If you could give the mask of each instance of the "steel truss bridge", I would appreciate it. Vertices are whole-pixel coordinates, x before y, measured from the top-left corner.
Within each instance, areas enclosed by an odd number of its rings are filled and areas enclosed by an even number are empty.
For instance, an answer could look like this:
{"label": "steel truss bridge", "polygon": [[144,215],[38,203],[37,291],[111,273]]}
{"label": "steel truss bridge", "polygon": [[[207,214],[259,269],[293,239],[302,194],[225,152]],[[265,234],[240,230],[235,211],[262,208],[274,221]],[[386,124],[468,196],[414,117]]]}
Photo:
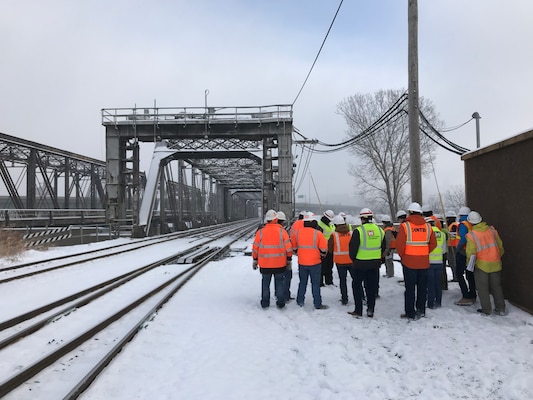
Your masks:
{"label": "steel truss bridge", "polygon": [[[3,226],[37,226],[41,224],[48,224],[56,217],[63,221],[74,222],[87,217],[86,222],[97,220],[103,221],[103,213],[82,211],[84,210],[100,210],[104,208],[106,167],[105,162],[30,141],[0,133],[0,174],[4,188],[0,191],[8,195],[0,197],[0,217]],[[56,210],[63,210],[61,215],[55,214]]]}
{"label": "steel truss bridge", "polygon": [[[265,210],[271,208],[284,211],[289,217],[294,212],[292,142],[292,105],[271,105],[255,107],[116,108],[102,110],[102,121],[106,134],[106,162],[0,133],[0,174],[4,187],[0,187],[0,221],[2,227],[25,227],[54,226],[79,223],[101,223],[111,225],[115,231],[129,226],[135,237],[215,223],[259,216]],[[149,175],[139,170],[141,142],[156,143]]]}
{"label": "steel truss bridge", "polygon": [[[172,229],[257,216],[268,208],[284,211],[289,216],[294,212],[292,177],[293,173],[292,146],[292,105],[271,105],[255,107],[115,108],[102,110],[102,122],[106,130],[106,220],[119,224],[128,219],[128,209],[132,210],[134,236],[143,236],[155,229],[160,233]],[[141,182],[139,164],[139,142],[153,142],[163,154],[153,163],[145,187]]]}

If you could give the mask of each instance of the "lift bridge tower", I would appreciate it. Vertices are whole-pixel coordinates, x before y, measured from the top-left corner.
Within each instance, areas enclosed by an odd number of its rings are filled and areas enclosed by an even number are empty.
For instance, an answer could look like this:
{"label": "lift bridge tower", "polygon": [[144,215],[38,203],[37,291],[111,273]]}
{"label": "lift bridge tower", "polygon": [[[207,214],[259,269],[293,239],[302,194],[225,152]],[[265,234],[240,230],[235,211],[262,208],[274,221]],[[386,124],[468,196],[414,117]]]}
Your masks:
{"label": "lift bridge tower", "polygon": [[[109,224],[120,223],[131,217],[135,236],[146,235],[149,230],[144,216],[140,217],[141,203],[160,204],[150,208],[152,214],[157,212],[157,218],[173,221],[173,226],[186,219],[198,218],[198,213],[215,214],[218,222],[261,215],[268,209],[281,210],[291,217],[294,212],[293,185],[292,128],[292,105],[271,105],[252,107],[232,107],[124,108],[102,109],[102,122],[106,131],[106,219]],[[166,147],[166,155],[160,159],[158,182],[145,191],[139,168],[139,142],[157,142],[156,148]],[[193,171],[192,186],[196,186],[194,176],[201,175],[201,193],[206,193],[205,182],[209,183],[209,193],[195,202],[203,203],[194,207],[185,201],[192,198],[185,189],[185,182],[169,182],[173,178],[163,173],[167,165],[176,160],[182,169],[188,168]],[[243,204],[255,206],[255,215],[242,212],[245,207],[235,206],[235,199],[241,200]],[[151,196],[147,203],[145,196]]]}

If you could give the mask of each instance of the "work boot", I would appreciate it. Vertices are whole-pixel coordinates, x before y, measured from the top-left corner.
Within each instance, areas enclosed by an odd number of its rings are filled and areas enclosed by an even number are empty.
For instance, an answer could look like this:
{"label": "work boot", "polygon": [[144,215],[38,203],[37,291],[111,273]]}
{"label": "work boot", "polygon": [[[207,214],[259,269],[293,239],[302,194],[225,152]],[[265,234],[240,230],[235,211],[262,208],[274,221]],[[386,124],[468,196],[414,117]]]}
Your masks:
{"label": "work boot", "polygon": [[472,299],[462,298],[461,299],[457,301],[454,303],[455,305],[464,306],[470,306],[476,302]]}

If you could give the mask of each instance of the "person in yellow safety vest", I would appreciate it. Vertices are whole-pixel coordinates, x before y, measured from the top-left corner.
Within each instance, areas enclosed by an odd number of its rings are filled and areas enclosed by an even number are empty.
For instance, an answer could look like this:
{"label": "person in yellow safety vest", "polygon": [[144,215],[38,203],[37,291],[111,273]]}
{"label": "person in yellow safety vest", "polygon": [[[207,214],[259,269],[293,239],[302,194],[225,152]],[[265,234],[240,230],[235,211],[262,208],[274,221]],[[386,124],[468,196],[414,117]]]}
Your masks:
{"label": "person in yellow safety vest", "polygon": [[341,215],[336,215],[332,221],[335,226],[335,230],[331,235],[328,242],[328,253],[333,254],[333,261],[337,267],[341,297],[341,301],[342,305],[347,305],[348,303],[347,278],[348,272],[352,264],[352,261],[349,255],[349,244],[352,234],[347,225],[344,219]]}
{"label": "person in yellow safety vest", "polygon": [[456,247],[458,243],[457,232],[458,226],[459,224],[456,220],[457,217],[455,212],[452,210],[448,210],[445,214],[447,227],[446,231],[447,239],[447,259],[448,265],[452,272],[452,282],[457,282],[456,271]]}
{"label": "person in yellow safety vest", "polygon": [[476,290],[474,274],[473,272],[466,270],[467,265],[466,252],[466,235],[472,230],[472,224],[468,222],[467,217],[471,210],[469,207],[464,206],[459,209],[459,225],[457,229],[457,238],[458,240],[456,248],[456,276],[461,290],[462,298],[454,303],[455,304],[461,306],[469,306],[475,303],[476,299]]}
{"label": "person in yellow safety vest", "polygon": [[440,308],[442,301],[442,288],[443,260],[442,256],[446,250],[446,242],[445,233],[435,226],[435,220],[430,217],[426,217],[425,221],[429,223],[435,235],[437,245],[429,255],[430,263],[430,267],[428,271],[427,295],[427,307],[431,309]]}
{"label": "person in yellow safety vest", "polygon": [[363,299],[363,282],[366,289],[367,307],[367,317],[374,317],[375,303],[378,287],[379,270],[385,250],[385,233],[379,226],[372,222],[374,215],[372,211],[367,208],[363,208],[360,212],[361,225],[354,230],[349,245],[349,253],[352,260],[353,264],[349,271],[352,278],[352,286],[355,303],[355,307],[353,312],[348,313],[355,317],[362,317]]}
{"label": "person in yellow safety vest", "polygon": [[442,261],[443,267],[441,277],[441,284],[442,290],[448,290],[448,278],[445,266],[446,266],[447,262],[447,240],[446,227],[444,219],[441,214],[437,213],[433,215],[440,221],[441,227],[442,228],[439,228],[443,235],[444,241],[445,250],[443,254],[442,255]]}
{"label": "person in yellow safety vest", "polygon": [[469,261],[471,256],[476,256],[474,273],[477,291],[481,306],[477,311],[487,315],[491,314],[492,310],[490,294],[494,297],[494,314],[502,316],[507,314],[503,291],[501,284],[501,277],[502,265],[501,258],[504,253],[503,243],[498,233],[495,228],[482,221],[481,215],[475,211],[471,211],[468,215],[467,219],[472,225],[472,230],[466,236],[466,254]]}
{"label": "person in yellow safety vest", "polygon": [[382,276],[389,278],[394,277],[394,267],[393,256],[396,246],[396,237],[397,233],[395,228],[391,221],[391,217],[385,214],[382,218],[383,229],[385,233],[385,241],[386,245],[385,254],[385,274]]}
{"label": "person in yellow safety vest", "polygon": [[[327,252],[326,257],[322,260],[321,273],[321,286],[328,285],[333,285],[333,254]],[[318,225],[321,230],[327,242],[335,229],[335,226],[331,222],[336,214],[331,210],[326,210],[323,215],[318,222]]]}

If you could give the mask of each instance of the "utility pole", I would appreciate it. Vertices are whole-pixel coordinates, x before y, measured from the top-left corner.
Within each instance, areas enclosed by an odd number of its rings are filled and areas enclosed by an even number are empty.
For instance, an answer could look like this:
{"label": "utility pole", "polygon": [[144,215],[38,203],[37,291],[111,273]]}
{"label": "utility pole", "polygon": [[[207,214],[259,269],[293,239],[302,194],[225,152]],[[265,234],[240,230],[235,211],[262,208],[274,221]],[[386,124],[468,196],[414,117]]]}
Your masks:
{"label": "utility pole", "polygon": [[481,118],[478,112],[474,112],[472,115],[472,119],[473,117],[476,121],[476,147],[479,148],[480,148],[480,130],[479,119],[481,119]]}
{"label": "utility pole", "polygon": [[422,178],[421,167],[420,144],[419,121],[419,100],[418,77],[418,13],[417,0],[408,0],[408,97],[409,136],[410,150],[410,169],[411,191],[412,201],[422,203]]}

